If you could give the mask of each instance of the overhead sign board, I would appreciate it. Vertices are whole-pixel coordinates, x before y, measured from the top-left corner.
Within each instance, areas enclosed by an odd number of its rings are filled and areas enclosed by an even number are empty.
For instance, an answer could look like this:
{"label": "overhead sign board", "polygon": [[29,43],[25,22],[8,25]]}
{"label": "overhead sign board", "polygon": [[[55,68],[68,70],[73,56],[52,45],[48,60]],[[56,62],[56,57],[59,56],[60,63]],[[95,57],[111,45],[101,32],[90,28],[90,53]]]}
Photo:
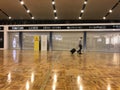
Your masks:
{"label": "overhead sign board", "polygon": [[51,30],[56,29],[54,30],[59,30],[72,29],[70,30],[75,29],[120,29],[120,25],[75,25],[73,26],[11,26],[10,25],[9,30]]}

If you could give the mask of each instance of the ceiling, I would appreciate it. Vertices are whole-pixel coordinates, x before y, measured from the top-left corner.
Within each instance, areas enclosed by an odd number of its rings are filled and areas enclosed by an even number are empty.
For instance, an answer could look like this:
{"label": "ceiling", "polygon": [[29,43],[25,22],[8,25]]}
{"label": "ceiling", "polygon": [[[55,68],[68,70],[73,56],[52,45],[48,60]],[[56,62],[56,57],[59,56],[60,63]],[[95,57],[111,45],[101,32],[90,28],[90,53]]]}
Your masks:
{"label": "ceiling", "polygon": [[[86,5],[85,10],[82,16],[82,20],[101,20],[115,4],[119,1],[119,4],[114,8],[113,12],[109,14],[106,18],[106,19],[113,20],[120,20],[120,1],[118,0],[88,0],[87,4]],[[81,10],[83,6],[84,2],[84,0],[54,0],[55,2],[55,8],[56,6],[58,20],[79,20],[78,17],[80,16]],[[35,18],[35,19],[46,20],[54,20],[55,16],[54,15],[52,3],[52,0],[23,0],[26,6],[30,11],[31,13]],[[0,9],[6,13],[7,15],[12,17],[12,19],[31,19],[30,15],[26,12],[25,8],[21,5],[19,0],[0,0]],[[8,18],[4,13],[0,12],[0,20],[3,19],[8,19]]]}

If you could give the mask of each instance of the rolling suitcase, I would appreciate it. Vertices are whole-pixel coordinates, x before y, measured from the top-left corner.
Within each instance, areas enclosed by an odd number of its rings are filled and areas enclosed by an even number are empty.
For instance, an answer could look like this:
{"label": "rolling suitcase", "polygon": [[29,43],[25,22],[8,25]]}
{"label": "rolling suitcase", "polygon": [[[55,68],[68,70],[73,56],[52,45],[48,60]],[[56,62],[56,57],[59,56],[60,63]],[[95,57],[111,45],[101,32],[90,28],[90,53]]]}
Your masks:
{"label": "rolling suitcase", "polygon": [[76,52],[76,49],[74,48],[69,51],[72,53],[72,54]]}

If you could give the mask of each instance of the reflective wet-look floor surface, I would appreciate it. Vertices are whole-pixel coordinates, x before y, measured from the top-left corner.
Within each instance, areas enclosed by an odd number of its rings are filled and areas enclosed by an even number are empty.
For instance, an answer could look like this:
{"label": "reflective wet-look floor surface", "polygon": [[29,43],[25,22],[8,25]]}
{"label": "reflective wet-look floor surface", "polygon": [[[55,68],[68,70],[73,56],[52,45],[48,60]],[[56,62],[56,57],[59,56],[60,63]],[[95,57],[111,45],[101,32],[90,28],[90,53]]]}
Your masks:
{"label": "reflective wet-look floor surface", "polygon": [[113,53],[93,52],[86,52],[80,55],[76,53],[72,55],[71,55],[69,51],[61,51],[41,52],[36,52],[28,50],[24,51],[16,50],[9,50],[3,51],[5,50],[0,50],[0,90],[120,90],[120,53]]}

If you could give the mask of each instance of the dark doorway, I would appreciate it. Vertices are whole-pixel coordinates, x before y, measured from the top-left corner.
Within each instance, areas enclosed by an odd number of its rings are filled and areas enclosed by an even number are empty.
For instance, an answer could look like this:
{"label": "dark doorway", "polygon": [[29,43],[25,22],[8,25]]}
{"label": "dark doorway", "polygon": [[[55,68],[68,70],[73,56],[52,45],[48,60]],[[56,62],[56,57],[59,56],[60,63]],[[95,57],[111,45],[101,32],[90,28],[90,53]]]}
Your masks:
{"label": "dark doorway", "polygon": [[4,48],[4,33],[2,32],[0,32],[0,48]]}

